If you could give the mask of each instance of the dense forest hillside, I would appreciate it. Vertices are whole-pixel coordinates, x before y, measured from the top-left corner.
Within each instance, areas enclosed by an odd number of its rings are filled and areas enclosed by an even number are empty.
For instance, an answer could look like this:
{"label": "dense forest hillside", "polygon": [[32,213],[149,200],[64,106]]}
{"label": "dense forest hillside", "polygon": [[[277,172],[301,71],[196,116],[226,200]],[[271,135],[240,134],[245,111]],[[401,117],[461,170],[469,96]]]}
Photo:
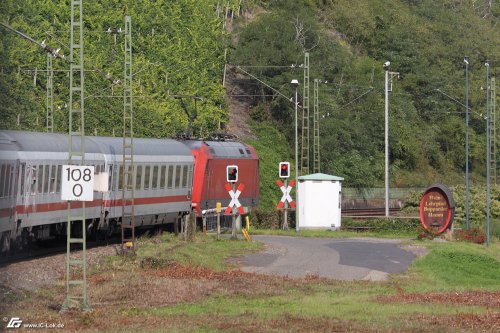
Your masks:
{"label": "dense forest hillside", "polygon": [[[170,137],[190,131],[199,138],[226,129],[240,133],[238,126],[249,126],[254,133],[243,138],[260,149],[262,170],[271,174],[280,160],[293,160],[294,128],[293,88],[289,84],[292,78],[300,80],[299,103],[303,101],[304,52],[310,53],[310,108],[312,112],[313,80],[319,79],[320,144],[321,172],[345,177],[345,185],[357,187],[382,186],[384,177],[384,62],[391,61],[390,70],[400,74],[391,80],[390,107],[390,164],[391,186],[425,186],[436,181],[458,184],[463,182],[465,166],[465,81],[464,56],[469,56],[470,158],[473,180],[480,183],[485,173],[486,83],[485,60],[491,60],[490,72],[494,78],[500,54],[499,4],[491,1],[376,0],[364,1],[341,0],[267,1],[232,0],[122,1],[113,0],[101,2],[84,1],[84,26],[86,101],[86,134],[120,135],[123,105],[121,80],[123,76],[123,39],[124,15],[132,16],[133,43],[134,101],[136,135],[147,137]],[[38,130],[45,130],[46,90],[46,53],[38,46],[0,26],[0,128]],[[67,132],[67,120],[70,1],[42,0],[3,0],[0,4],[0,21],[54,48],[60,48],[66,59],[54,59],[54,87],[55,131]]]}
{"label": "dense forest hillside", "polygon": [[[389,70],[400,73],[391,82],[392,91],[389,95],[390,159],[391,183],[395,186],[425,186],[435,181],[443,181],[454,184],[463,182],[465,166],[465,106],[465,71],[464,56],[469,56],[469,103],[471,109],[469,134],[471,170],[478,181],[485,175],[485,151],[486,77],[485,60],[491,60],[490,74],[495,75],[499,49],[496,41],[500,36],[500,31],[497,25],[499,5],[488,1],[358,1],[335,0],[298,2],[284,1],[269,2],[257,19],[240,23],[237,46],[231,56],[231,62],[237,64],[271,86],[292,97],[294,89],[287,84],[293,77],[303,81],[303,72],[300,66],[304,61],[303,51],[310,52],[310,108],[312,112],[313,79],[320,79],[319,90],[321,168],[324,172],[344,176],[349,186],[379,186],[383,184],[384,150],[384,62],[391,61]],[[256,121],[270,120],[285,130],[290,142],[293,142],[293,111],[289,101],[263,85],[255,86],[255,79],[248,79],[248,88],[253,94],[274,95],[264,101],[253,99],[258,106],[251,115]],[[293,68],[279,67],[293,64],[298,65]]]}
{"label": "dense forest hillside", "polygon": [[[216,130],[227,118],[227,111],[222,84],[224,64],[224,51],[229,41],[227,33],[223,28],[223,7],[217,8],[217,1],[182,0],[178,1],[83,1],[86,114],[86,132],[90,134],[112,135],[113,131],[120,134],[123,108],[123,88],[119,80],[123,81],[124,71],[124,16],[132,16],[133,73],[134,107],[136,119],[136,135],[151,137],[172,136],[187,131],[188,118],[192,119],[195,134],[200,135]],[[37,130],[45,130],[46,71],[46,54],[41,48],[0,26],[0,60],[1,66],[0,87],[0,113],[2,121],[1,127]],[[54,84],[55,130],[62,132],[67,131],[67,106],[69,83],[70,6],[68,1],[44,0],[2,0],[0,4],[0,20],[37,41],[42,42],[66,55],[66,60],[53,59]],[[224,2],[229,9],[238,8],[238,0]]]}

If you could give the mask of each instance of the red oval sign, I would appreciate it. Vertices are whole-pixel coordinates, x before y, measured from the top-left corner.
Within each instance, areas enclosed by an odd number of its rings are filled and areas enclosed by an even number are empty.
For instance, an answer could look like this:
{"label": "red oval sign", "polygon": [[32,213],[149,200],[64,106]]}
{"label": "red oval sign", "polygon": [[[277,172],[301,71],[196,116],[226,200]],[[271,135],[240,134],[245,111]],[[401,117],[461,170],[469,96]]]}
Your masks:
{"label": "red oval sign", "polygon": [[445,186],[438,184],[439,185],[434,185],[427,189],[422,197],[420,205],[420,217],[422,225],[428,230],[437,230],[438,233],[442,233],[450,224],[452,222],[455,208],[454,202],[450,191]]}

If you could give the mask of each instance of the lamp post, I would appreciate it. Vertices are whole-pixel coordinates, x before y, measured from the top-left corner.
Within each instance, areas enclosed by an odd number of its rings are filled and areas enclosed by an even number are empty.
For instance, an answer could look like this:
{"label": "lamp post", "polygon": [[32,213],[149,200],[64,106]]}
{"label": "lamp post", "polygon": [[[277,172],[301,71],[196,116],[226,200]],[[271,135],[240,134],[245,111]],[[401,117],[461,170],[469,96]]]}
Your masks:
{"label": "lamp post", "polygon": [[291,85],[295,87],[295,101],[294,99],[295,105],[295,173],[296,191],[296,203],[297,201],[295,216],[296,231],[298,232],[299,230],[298,217],[298,191],[298,155],[298,88],[299,84],[298,80],[294,79],[291,81]]}
{"label": "lamp post", "polygon": [[464,59],[465,67],[466,89],[466,106],[465,104],[466,112],[466,154],[465,159],[466,157],[466,197],[465,201],[466,207],[466,228],[470,230],[469,217],[469,138],[468,134],[469,116],[469,109],[468,104],[469,100],[468,95],[468,73],[469,57],[465,55]]}
{"label": "lamp post", "polygon": [[390,62],[388,61],[384,63],[385,77],[385,216],[389,218],[389,136],[389,113],[388,86],[388,82],[389,68]]}

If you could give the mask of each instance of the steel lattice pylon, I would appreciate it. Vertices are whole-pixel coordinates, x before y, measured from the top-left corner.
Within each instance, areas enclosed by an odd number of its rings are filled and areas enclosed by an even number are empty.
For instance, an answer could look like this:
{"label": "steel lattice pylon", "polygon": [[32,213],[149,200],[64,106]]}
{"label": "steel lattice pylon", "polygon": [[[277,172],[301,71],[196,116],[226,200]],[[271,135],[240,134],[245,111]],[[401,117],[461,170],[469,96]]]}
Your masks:
{"label": "steel lattice pylon", "polygon": [[122,252],[125,254],[135,253],[135,222],[134,199],[134,186],[133,177],[134,173],[133,128],[132,82],[132,45],[131,22],[131,16],[125,16],[125,47],[124,70],[124,101],[123,124],[123,161],[121,178],[123,182],[122,189],[122,220],[121,224],[122,246]]}
{"label": "steel lattice pylon", "polygon": [[[70,65],[70,99],[69,104],[68,157],[68,164],[73,165],[84,165],[85,155],[84,112],[84,71],[83,32],[83,0],[71,0]],[[66,297],[61,310],[64,311],[72,307],[80,306],[85,311],[91,310],[87,295],[86,264],[86,247],[85,202],[81,202],[81,208],[74,208],[72,211],[72,202],[68,200],[67,209],[67,244],[66,267]],[[82,251],[80,256],[71,253],[71,244],[82,244]],[[78,223],[74,222],[81,222],[81,237],[78,237],[77,229]],[[74,288],[81,286],[81,294],[76,294]],[[72,237],[72,231],[77,235]]]}
{"label": "steel lattice pylon", "polygon": [[47,132],[53,132],[53,76],[53,72],[52,55],[49,53],[47,53],[47,85],[46,89],[47,93],[46,102],[46,128]]}
{"label": "steel lattice pylon", "polygon": [[309,130],[310,123],[309,100],[310,93],[309,86],[309,53],[305,51],[304,56],[304,79],[303,102],[303,108],[302,131],[302,138],[300,172],[303,175],[309,173],[309,155],[310,151],[309,147],[310,143],[309,139],[310,135]]}
{"label": "steel lattice pylon", "polygon": [[313,119],[313,148],[313,173],[320,173],[320,147],[319,138],[320,140],[319,133],[319,87],[318,89],[319,80],[315,78],[314,83],[314,96]]}

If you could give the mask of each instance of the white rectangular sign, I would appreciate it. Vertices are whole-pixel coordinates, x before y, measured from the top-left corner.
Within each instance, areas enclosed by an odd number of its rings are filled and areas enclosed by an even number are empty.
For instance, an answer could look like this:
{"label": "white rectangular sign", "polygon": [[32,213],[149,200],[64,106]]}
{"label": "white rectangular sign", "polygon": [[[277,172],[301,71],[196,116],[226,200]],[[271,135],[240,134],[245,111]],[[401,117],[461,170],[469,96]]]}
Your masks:
{"label": "white rectangular sign", "polygon": [[61,200],[78,201],[93,201],[94,175],[94,166],[63,165]]}
{"label": "white rectangular sign", "polygon": [[106,192],[108,191],[109,179],[109,173],[107,172],[102,172],[94,175],[94,191],[101,192]]}

